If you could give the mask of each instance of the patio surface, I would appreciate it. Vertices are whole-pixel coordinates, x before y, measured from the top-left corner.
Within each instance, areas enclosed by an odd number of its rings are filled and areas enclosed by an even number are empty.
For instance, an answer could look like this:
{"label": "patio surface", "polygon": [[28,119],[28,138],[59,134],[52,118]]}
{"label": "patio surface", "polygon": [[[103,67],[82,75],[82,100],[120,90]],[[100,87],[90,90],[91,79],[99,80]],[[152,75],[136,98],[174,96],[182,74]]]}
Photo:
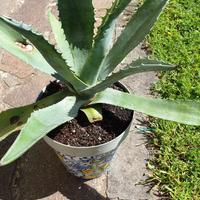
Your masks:
{"label": "patio surface", "polygon": [[[0,199],[5,200],[33,200],[37,199],[50,200],[146,200],[151,200],[158,199],[151,193],[147,193],[148,188],[138,183],[145,179],[147,173],[146,166],[146,161],[149,157],[149,153],[145,146],[146,140],[143,134],[137,132],[136,127],[145,126],[145,118],[140,114],[136,113],[130,134],[118,150],[115,158],[112,163],[111,171],[98,179],[87,181],[81,180],[67,173],[64,167],[50,148],[42,140],[38,143],[22,157],[12,164],[8,166],[0,168]],[[38,94],[41,90],[52,78],[33,69],[4,51],[0,49],[0,111],[15,106],[22,106],[34,102]],[[51,1],[43,0],[8,0],[6,1],[0,0],[0,15],[6,15],[34,26],[48,38],[50,34],[49,27],[45,14],[48,6],[52,5]],[[138,94],[149,95],[149,89],[152,83],[156,81],[155,73],[147,73],[140,75],[132,76],[122,81],[130,88]],[[115,39],[120,32],[129,15],[135,8],[136,1],[133,1],[121,17],[116,28]],[[104,0],[102,1],[94,0],[98,21],[99,16],[105,13],[105,8],[111,5],[112,0]],[[122,63],[123,66],[132,60],[146,55],[140,44]],[[4,153],[14,139],[11,137],[0,144],[0,158]]]}

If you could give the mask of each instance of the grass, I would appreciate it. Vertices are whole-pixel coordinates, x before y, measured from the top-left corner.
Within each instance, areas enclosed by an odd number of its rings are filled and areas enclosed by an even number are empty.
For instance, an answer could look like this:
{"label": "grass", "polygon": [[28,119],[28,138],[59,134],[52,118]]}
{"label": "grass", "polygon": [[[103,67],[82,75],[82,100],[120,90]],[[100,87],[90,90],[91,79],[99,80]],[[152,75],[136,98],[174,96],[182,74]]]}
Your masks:
{"label": "grass", "polygon": [[[200,101],[200,56],[199,52],[200,44],[200,8],[199,10],[200,0],[171,0],[156,25],[147,39],[150,45],[153,57],[159,59],[173,63],[178,65],[176,71],[168,73],[164,73],[160,75],[160,81],[154,86],[154,91],[159,93],[163,98],[174,99],[188,99]],[[152,122],[152,126],[156,128],[155,136],[152,142],[157,150],[157,152],[149,165],[153,172],[153,180],[156,181],[159,186],[161,191],[168,194],[173,200],[196,200],[200,199],[200,127],[196,127],[188,126],[156,119]]]}

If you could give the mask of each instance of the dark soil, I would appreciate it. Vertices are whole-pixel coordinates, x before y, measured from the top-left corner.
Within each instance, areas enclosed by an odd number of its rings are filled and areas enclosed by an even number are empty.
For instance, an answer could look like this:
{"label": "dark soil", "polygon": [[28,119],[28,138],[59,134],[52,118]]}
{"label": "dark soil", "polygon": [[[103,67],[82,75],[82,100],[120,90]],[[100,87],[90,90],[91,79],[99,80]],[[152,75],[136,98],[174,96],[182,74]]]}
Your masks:
{"label": "dark soil", "polygon": [[[121,134],[128,126],[131,121],[133,112],[129,110],[123,108],[110,105],[103,104],[102,107],[103,120],[95,123],[90,123],[85,115],[82,111],[79,111],[78,116],[74,119],[62,125],[51,131],[48,135],[51,138],[61,143],[73,146],[92,146],[102,144],[107,142],[115,138]],[[52,82],[47,88],[42,98],[46,96],[50,95],[64,88],[64,85],[56,83],[57,82]],[[123,91],[123,87],[116,83],[112,88]]]}

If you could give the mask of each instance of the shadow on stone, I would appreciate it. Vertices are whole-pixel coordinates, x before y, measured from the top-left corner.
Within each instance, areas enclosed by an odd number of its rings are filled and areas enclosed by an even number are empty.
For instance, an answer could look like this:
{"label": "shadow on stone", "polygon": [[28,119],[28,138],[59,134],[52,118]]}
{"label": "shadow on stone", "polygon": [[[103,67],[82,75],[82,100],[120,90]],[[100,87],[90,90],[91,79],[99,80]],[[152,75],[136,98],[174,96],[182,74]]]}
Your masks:
{"label": "shadow on stone", "polygon": [[87,185],[87,181],[77,178],[68,173],[65,168],[57,157],[53,151],[44,141],[41,141],[37,144],[27,153],[15,163],[7,166],[0,169],[0,199],[5,200],[9,200],[18,199],[22,200],[29,199],[27,200],[44,199],[52,199],[86,200],[108,200],[100,194],[93,188]]}
{"label": "shadow on stone", "polygon": [[[13,163],[9,165],[4,167],[0,167],[0,199],[4,200],[11,199],[12,199],[11,194],[11,185],[13,174],[16,168],[16,162]],[[0,143],[0,158],[2,158],[2,157],[5,153],[9,147],[13,142],[16,137],[16,135],[12,135],[12,136],[5,140]]]}

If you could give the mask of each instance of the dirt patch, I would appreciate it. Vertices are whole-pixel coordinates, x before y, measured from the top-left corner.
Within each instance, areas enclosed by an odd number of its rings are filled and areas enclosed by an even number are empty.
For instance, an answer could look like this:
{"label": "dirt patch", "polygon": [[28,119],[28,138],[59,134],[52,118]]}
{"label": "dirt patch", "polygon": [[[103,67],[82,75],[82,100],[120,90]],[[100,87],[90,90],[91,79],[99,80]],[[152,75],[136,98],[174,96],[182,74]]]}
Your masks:
{"label": "dirt patch", "polygon": [[[133,112],[127,109],[115,106],[104,104],[102,104],[102,110],[103,120],[95,123],[90,123],[85,115],[82,111],[79,111],[78,116],[74,119],[62,125],[51,131],[48,135],[51,138],[61,143],[73,146],[92,146],[102,144],[112,140],[121,134],[128,126],[131,121]],[[63,90],[64,85],[56,83],[57,82],[52,82],[47,88],[44,96],[50,95],[60,90]],[[124,90],[119,84],[115,84],[114,89],[120,90]]]}

